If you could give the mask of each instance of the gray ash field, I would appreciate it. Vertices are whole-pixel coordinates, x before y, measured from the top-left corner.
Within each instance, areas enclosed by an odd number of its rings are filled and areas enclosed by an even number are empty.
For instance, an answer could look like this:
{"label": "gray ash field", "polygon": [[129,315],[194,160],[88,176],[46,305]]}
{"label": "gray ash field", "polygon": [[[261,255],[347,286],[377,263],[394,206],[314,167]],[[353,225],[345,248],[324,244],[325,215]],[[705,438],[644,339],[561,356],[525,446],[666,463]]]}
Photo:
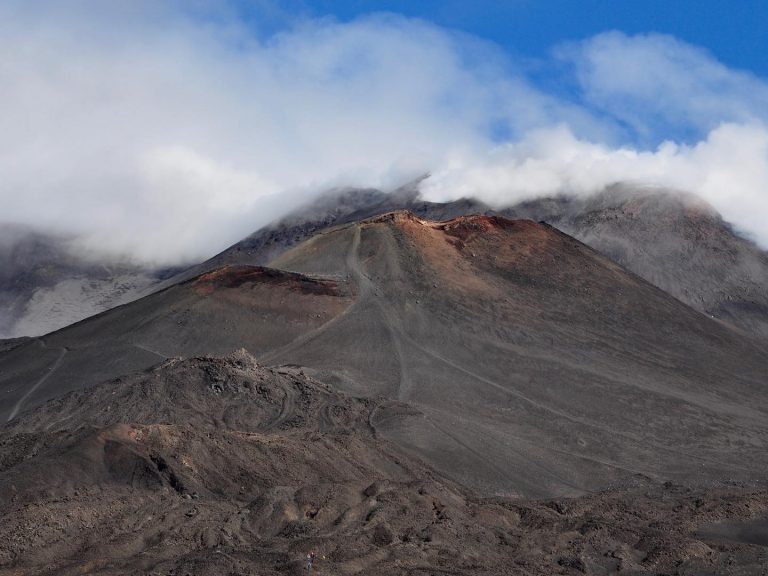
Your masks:
{"label": "gray ash field", "polygon": [[766,545],[738,534],[757,533],[768,512],[764,472],[768,467],[768,352],[761,337],[699,312],[573,238],[545,224],[492,216],[459,217],[439,223],[406,212],[396,212],[323,230],[274,258],[267,268],[239,264],[220,267],[44,337],[12,343],[0,356],[0,443],[0,574],[299,574],[308,549],[319,551],[318,574],[683,574],[758,573],[766,563]]}

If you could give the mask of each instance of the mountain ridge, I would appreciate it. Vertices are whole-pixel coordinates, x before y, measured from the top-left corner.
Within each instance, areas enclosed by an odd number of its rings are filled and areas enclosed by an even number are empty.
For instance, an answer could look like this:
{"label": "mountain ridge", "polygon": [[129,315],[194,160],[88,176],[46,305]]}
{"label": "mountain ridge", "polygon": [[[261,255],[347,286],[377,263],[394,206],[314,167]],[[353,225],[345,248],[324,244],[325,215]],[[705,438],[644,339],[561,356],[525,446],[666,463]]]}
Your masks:
{"label": "mountain ridge", "polygon": [[[768,253],[741,237],[708,205],[693,195],[653,188],[616,185],[586,197],[564,196],[526,201],[507,208],[494,210],[476,200],[464,199],[444,204],[420,200],[417,181],[388,193],[373,189],[338,189],[295,211],[284,218],[255,232],[207,261],[174,274],[169,271],[154,273],[137,284],[106,284],[97,279],[86,288],[77,288],[85,280],[59,279],[57,285],[21,295],[14,290],[0,290],[0,299],[15,299],[13,317],[17,327],[35,325],[35,318],[62,305],[73,313],[71,321],[137,298],[226,264],[264,265],[298,243],[323,230],[397,209],[407,209],[424,218],[443,221],[467,213],[497,214],[546,222],[579,239],[625,267],[703,313],[715,317],[764,340],[768,333]],[[94,308],[76,293],[92,292]],[[35,328],[34,332],[47,332],[62,325],[62,321],[55,325]]]}

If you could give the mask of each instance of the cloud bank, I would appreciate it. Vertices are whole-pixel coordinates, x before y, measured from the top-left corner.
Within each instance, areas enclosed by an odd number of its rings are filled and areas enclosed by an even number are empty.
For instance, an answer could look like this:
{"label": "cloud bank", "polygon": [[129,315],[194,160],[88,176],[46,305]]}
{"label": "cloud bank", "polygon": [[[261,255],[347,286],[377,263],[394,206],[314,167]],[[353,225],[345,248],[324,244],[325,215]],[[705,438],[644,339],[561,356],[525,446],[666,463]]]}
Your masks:
{"label": "cloud bank", "polygon": [[692,191],[710,203],[729,221],[764,247],[768,246],[768,227],[765,223],[768,212],[768,131],[764,126],[726,123],[712,130],[705,139],[693,145],[679,145],[669,141],[664,142],[651,152],[629,147],[615,148],[579,139],[565,126],[533,132],[520,142],[500,146],[481,156],[456,158],[426,182],[422,190],[426,197],[434,199],[477,195],[491,205],[502,206],[514,201],[561,194],[587,195],[621,181],[664,186],[679,190]]}
{"label": "cloud bank", "polygon": [[588,194],[620,180],[660,185],[696,193],[715,207],[723,216],[764,247],[768,247],[768,111],[768,82],[747,73],[729,70],[704,51],[664,35],[629,36],[614,32],[559,48],[556,55],[572,64],[581,89],[580,105],[624,133],[621,141],[602,140],[589,133],[577,136],[569,125],[547,126],[526,133],[522,138],[484,150],[474,156],[455,156],[426,183],[424,190],[428,197],[437,198],[476,194],[495,206],[518,200],[563,193]]}
{"label": "cloud bank", "polygon": [[725,68],[704,51],[664,36],[628,37],[616,32],[556,48],[551,65],[566,70],[579,89],[569,94],[546,92],[527,76],[524,66],[481,40],[394,15],[376,15],[346,23],[323,19],[295,21],[277,33],[260,34],[230,13],[203,3],[95,2],[50,3],[34,1],[3,3],[0,13],[0,220],[79,236],[86,248],[160,265],[207,258],[322,190],[336,185],[393,186],[427,171],[433,175],[422,185],[425,196],[439,201],[472,194],[499,206],[541,194],[591,192],[618,180],[650,181],[699,193],[732,221],[767,246],[768,186],[768,84],[760,78]]}

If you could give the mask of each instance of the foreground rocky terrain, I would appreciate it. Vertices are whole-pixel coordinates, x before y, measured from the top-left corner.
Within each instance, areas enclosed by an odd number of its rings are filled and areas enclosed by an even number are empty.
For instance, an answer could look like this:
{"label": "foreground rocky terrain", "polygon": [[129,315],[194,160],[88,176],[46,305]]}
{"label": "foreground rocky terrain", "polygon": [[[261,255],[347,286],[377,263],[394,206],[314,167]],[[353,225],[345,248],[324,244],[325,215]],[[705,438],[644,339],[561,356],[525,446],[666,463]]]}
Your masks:
{"label": "foreground rocky terrain", "polygon": [[0,430],[0,574],[302,574],[305,553],[317,550],[316,573],[329,575],[526,574],[759,574],[766,562],[766,533],[759,521],[768,511],[766,486],[722,483],[692,487],[636,475],[626,486],[569,499],[525,500],[483,496],[452,482],[381,436],[376,422],[418,413],[420,408],[393,400],[353,398],[315,380],[298,367],[265,368],[243,351],[224,358],[171,359],[152,369],[63,396],[26,413]]}

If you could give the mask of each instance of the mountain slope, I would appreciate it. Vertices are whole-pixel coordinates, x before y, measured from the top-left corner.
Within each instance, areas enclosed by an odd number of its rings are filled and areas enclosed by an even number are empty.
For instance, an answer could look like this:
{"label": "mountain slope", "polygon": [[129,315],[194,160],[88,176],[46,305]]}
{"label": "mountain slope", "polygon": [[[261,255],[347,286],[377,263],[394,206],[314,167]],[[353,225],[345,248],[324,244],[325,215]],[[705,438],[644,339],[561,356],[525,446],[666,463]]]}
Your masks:
{"label": "mountain slope", "polygon": [[535,200],[501,211],[510,217],[543,220],[573,236],[701,312],[723,320],[761,338],[768,338],[768,253],[735,232],[713,208],[695,196],[666,190],[622,185],[583,199],[565,197]]}
{"label": "mountain slope", "polygon": [[151,291],[154,286],[177,270],[158,270],[124,262],[111,262],[104,259],[94,260],[78,256],[69,246],[71,238],[42,234],[22,227],[0,224],[0,338],[43,335],[118,305],[132,301]]}
{"label": "mountain slope", "polygon": [[[572,239],[543,224],[484,217],[461,218],[441,224],[425,222],[402,212],[315,237],[273,262],[276,267],[312,274],[323,270],[352,275],[360,287],[355,305],[338,320],[325,326],[323,333],[263,356],[267,362],[291,362],[314,368],[318,377],[353,393],[377,393],[417,403],[427,416],[419,422],[394,422],[388,434],[438,468],[465,484],[487,491],[516,490],[525,495],[576,493],[640,473],[653,477],[666,474],[697,475],[747,472],[766,440],[766,413],[755,400],[763,401],[768,357],[762,347],[695,312]],[[330,346],[345,350],[341,367]]]}
{"label": "mountain slope", "polygon": [[381,435],[454,480],[486,494],[534,496],[574,495],[616,484],[633,484],[639,478],[707,481],[728,478],[751,478],[766,466],[768,354],[761,344],[691,309],[582,244],[546,225],[494,217],[464,217],[441,223],[424,221],[408,213],[396,213],[328,230],[286,252],[271,264],[284,272],[248,267],[224,268],[0,355],[0,408],[5,419],[56,395],[156,363],[160,357],[221,353],[243,346],[267,364],[299,364],[317,379],[353,395],[396,399],[418,408],[416,413],[375,413],[370,422]]}

